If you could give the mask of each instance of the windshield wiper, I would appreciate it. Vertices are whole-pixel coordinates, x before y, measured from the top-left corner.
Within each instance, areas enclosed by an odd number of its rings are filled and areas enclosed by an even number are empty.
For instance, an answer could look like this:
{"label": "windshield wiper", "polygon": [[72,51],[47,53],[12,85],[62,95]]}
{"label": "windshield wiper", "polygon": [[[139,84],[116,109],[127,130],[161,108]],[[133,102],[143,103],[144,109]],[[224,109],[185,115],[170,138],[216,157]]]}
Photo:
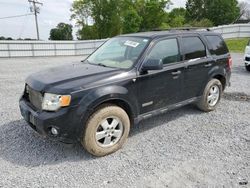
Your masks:
{"label": "windshield wiper", "polygon": [[109,67],[108,66],[102,63],[98,63],[97,65],[105,67]]}
{"label": "windshield wiper", "polygon": [[86,59],[85,59],[80,61],[83,63],[86,63],[84,62],[88,63],[90,62]]}
{"label": "windshield wiper", "polygon": [[110,68],[114,68],[115,67],[111,67],[106,65],[102,63],[92,63],[87,60],[85,60],[86,62],[92,65],[106,67]]}

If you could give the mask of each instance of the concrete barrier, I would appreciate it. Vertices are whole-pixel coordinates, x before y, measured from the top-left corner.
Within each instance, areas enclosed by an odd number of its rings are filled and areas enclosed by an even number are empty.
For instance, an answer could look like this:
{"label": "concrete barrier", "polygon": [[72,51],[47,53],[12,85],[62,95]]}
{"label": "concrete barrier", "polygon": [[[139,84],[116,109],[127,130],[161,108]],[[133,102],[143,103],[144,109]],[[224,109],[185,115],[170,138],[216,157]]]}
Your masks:
{"label": "concrete barrier", "polygon": [[98,47],[106,41],[107,40],[88,40],[84,41],[0,41],[0,57],[31,57],[52,56],[66,56],[83,55],[85,56],[90,54]]}
{"label": "concrete barrier", "polygon": [[237,38],[243,38],[250,37],[250,24],[234,24],[232,25],[226,25],[210,28],[212,31],[216,32],[221,33],[224,39]]}

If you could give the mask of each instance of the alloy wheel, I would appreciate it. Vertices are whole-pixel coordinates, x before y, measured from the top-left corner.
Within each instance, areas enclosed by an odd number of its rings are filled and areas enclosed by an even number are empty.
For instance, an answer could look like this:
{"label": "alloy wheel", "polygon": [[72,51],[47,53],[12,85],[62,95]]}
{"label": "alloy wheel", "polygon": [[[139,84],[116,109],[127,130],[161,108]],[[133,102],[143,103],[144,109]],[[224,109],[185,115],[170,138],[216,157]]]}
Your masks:
{"label": "alloy wheel", "polygon": [[214,106],[218,103],[220,96],[220,90],[219,86],[215,85],[214,85],[210,88],[209,93],[207,97],[207,101],[208,105],[212,107]]}
{"label": "alloy wheel", "polygon": [[97,129],[95,137],[96,137],[96,142],[102,147],[110,147],[116,144],[121,138],[123,134],[123,129],[124,129],[123,125],[121,121],[118,117],[108,117],[101,121],[101,122]]}

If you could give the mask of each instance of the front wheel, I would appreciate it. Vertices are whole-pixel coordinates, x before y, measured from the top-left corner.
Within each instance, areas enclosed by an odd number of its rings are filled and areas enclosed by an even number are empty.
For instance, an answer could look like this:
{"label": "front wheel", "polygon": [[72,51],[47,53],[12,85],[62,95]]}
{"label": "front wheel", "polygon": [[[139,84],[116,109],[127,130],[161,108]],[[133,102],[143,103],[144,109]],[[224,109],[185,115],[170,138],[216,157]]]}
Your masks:
{"label": "front wheel", "polygon": [[246,66],[246,70],[250,72],[250,65],[246,65],[245,68]]}
{"label": "front wheel", "polygon": [[84,147],[87,151],[95,156],[101,157],[112,153],[118,150],[122,147],[126,140],[129,134],[130,126],[130,120],[126,112],[121,108],[117,106],[113,105],[105,105],[97,110],[89,119],[86,125],[81,142]]}
{"label": "front wheel", "polygon": [[221,82],[217,79],[213,79],[209,81],[206,87],[200,100],[197,105],[200,110],[207,112],[215,110],[221,98],[222,93],[223,89]]}

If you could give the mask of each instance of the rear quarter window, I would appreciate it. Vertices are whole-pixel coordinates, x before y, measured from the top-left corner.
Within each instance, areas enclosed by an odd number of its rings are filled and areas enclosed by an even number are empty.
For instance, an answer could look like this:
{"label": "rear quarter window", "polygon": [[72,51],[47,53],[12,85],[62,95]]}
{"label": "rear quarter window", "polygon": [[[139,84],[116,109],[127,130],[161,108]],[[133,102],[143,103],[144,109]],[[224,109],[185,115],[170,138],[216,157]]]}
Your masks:
{"label": "rear quarter window", "polygon": [[214,55],[223,55],[228,53],[228,49],[224,41],[221,37],[217,36],[212,36],[213,35],[209,36],[205,36],[209,43],[210,44],[209,49],[211,54]]}

